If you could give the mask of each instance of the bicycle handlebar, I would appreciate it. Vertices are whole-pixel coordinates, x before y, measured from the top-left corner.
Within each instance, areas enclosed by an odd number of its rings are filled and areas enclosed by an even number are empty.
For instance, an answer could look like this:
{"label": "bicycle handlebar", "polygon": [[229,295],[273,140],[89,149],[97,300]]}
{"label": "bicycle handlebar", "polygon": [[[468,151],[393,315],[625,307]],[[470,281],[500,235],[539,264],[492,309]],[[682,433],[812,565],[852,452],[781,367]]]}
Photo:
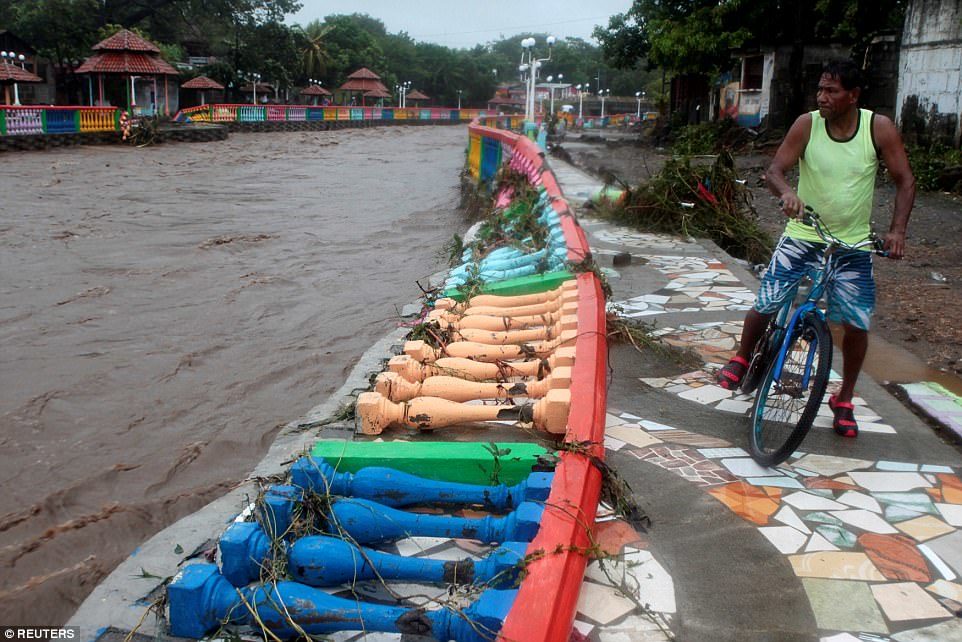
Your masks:
{"label": "bicycle handlebar", "polygon": [[[878,237],[874,231],[864,240],[854,244],[847,243],[832,234],[821,220],[817,212],[811,206],[806,205],[798,220],[814,229],[819,238],[828,244],[852,250],[860,249],[871,245],[875,254],[886,258],[890,257],[890,252],[885,249],[883,240]],[[779,201],[779,206],[783,205],[783,201]]]}

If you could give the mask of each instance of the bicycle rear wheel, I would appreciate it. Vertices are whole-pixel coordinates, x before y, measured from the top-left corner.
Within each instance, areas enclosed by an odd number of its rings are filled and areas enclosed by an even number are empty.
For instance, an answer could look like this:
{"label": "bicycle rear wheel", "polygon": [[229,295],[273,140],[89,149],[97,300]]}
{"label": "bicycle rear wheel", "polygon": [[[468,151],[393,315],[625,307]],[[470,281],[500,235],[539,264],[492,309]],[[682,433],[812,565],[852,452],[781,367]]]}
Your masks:
{"label": "bicycle rear wheel", "polygon": [[785,350],[785,357],[781,371],[776,378],[777,358],[770,364],[755,400],[752,412],[752,426],[749,443],[751,456],[761,465],[772,466],[785,461],[803,440],[813,422],[825,392],[831,367],[832,351],[831,336],[826,322],[814,313],[800,320],[793,330]]}

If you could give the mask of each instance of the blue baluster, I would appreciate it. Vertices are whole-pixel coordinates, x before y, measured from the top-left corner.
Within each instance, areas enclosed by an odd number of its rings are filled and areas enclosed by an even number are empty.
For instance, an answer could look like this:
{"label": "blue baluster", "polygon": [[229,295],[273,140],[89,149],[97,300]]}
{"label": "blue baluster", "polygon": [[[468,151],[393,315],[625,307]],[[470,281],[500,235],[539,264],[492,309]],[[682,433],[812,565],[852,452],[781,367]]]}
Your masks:
{"label": "blue baluster", "polygon": [[[219,541],[222,574],[233,586],[243,586],[260,577],[261,567],[271,560],[271,541],[260,524],[256,522],[239,522],[233,524],[224,532]],[[278,545],[282,546],[283,542],[279,540]]]}
{"label": "blue baluster", "polygon": [[451,584],[482,584],[493,581],[493,587],[510,587],[516,584],[520,568],[519,563],[524,559],[527,543],[507,542],[478,562],[469,559],[446,561],[427,558],[410,558],[381,552],[363,547],[359,548],[344,540],[323,536],[306,536],[294,542],[288,555],[288,571],[295,580],[311,586],[329,586],[359,581],[378,579]]}
{"label": "blue baluster", "polygon": [[[427,612],[422,609],[377,605],[334,597],[319,589],[288,581],[238,590],[222,577],[214,565],[194,564],[183,569],[168,588],[171,636],[199,638],[224,623],[262,625],[282,640],[304,633],[311,635],[357,630],[405,633],[432,636],[438,641],[475,642],[494,639],[511,607],[518,591],[488,590],[459,614],[445,609]],[[251,612],[257,613],[256,622]]]}
{"label": "blue baluster", "polygon": [[289,530],[293,520],[293,511],[296,505],[302,498],[303,492],[300,487],[288,485],[275,485],[268,488],[265,492],[262,503],[259,507],[259,517],[267,533],[274,539],[278,539],[284,536]]}
{"label": "blue baluster", "polygon": [[421,503],[476,504],[499,510],[509,509],[523,501],[543,501],[547,499],[554,473],[535,472],[515,486],[498,485],[487,486],[430,480],[385,467],[366,467],[353,474],[336,472],[325,460],[304,456],[291,466],[291,484],[317,492],[341,496],[359,497],[372,500],[387,506],[402,506]]}
{"label": "blue baluster", "polygon": [[[507,542],[479,562],[468,559],[457,561],[445,561],[426,558],[409,558],[358,547],[344,540],[320,535],[311,535],[296,540],[285,553],[288,561],[288,571],[295,580],[313,586],[328,586],[377,578],[460,584],[485,583],[497,578],[497,587],[511,586],[518,575],[511,570],[524,558],[527,544],[519,542]],[[260,577],[260,568],[271,561],[271,542],[259,524],[253,522],[233,523],[222,536],[220,542],[222,575],[234,586],[244,586]]]}
{"label": "blue baluster", "polygon": [[525,541],[530,542],[537,532],[543,510],[542,506],[531,502],[522,502],[514,511],[503,517],[464,518],[442,515],[416,514],[397,510],[363,499],[345,499],[334,501],[329,517],[331,533],[339,528],[350,534],[354,540],[361,544],[369,544],[396,540],[413,535],[473,539],[484,542]]}

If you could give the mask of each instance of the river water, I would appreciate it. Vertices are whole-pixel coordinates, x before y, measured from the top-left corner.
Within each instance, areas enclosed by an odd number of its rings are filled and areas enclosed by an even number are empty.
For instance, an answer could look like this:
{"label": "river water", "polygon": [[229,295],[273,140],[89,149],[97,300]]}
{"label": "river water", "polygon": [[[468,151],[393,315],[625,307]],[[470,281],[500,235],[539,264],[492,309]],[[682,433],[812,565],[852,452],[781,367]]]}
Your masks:
{"label": "river water", "polygon": [[54,625],[65,621],[95,584],[151,534],[209,502],[245,476],[270,445],[279,427],[323,401],[341,382],[358,356],[397,322],[395,309],[419,296],[416,281],[441,268],[437,252],[453,233],[466,227],[457,210],[459,178],[467,137],[463,127],[398,127],[347,131],[233,135],[226,141],[209,144],[175,144],[143,149],[115,146],[4,155],[0,181],[0,616],[0,624]]}

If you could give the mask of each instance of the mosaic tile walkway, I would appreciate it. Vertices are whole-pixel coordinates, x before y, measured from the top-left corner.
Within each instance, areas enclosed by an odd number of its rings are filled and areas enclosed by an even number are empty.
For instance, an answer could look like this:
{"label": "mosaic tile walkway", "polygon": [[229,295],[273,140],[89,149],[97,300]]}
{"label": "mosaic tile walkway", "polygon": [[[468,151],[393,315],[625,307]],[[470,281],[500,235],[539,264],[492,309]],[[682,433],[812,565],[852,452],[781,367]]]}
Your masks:
{"label": "mosaic tile walkway", "polygon": [[[706,364],[702,369],[670,378],[640,378],[642,382],[651,387],[675,394],[680,398],[713,407],[718,410],[743,414],[748,413],[753,403],[754,395],[742,395],[715,385],[715,373],[719,367],[727,362],[733,354],[741,333],[742,322],[724,322],[718,321],[658,329],[651,333],[671,345],[694,349],[706,359]],[[856,408],[855,415],[860,431],[868,433],[895,434],[896,430],[892,426],[882,422],[882,417],[871,409],[860,396],[853,399]],[[828,406],[829,396],[837,391],[842,378],[833,370],[830,375],[828,388],[813,424],[814,428],[831,428],[833,413]]]}
{"label": "mosaic tile walkway", "polygon": [[674,587],[671,576],[648,548],[647,536],[638,532],[626,522],[615,517],[610,508],[601,504],[594,530],[593,540],[608,557],[589,562],[579,601],[571,641],[606,642],[660,642],[672,639],[669,634],[676,609]]}
{"label": "mosaic tile walkway", "polygon": [[623,300],[612,302],[609,307],[628,319],[675,312],[745,311],[750,309],[755,300],[755,294],[746,288],[723,263],[712,258],[656,255],[645,255],[648,265],[670,278],[670,282],[659,290]]}
{"label": "mosaic tile walkway", "polygon": [[[601,242],[623,246],[629,249],[658,249],[673,248],[677,250],[701,249],[693,242],[674,237],[658,234],[647,233],[634,231],[623,228],[606,228],[590,232],[593,239]],[[595,221],[579,219],[585,229],[590,228]],[[597,251],[592,247],[593,252]]]}
{"label": "mosaic tile walkway", "polygon": [[[827,633],[822,642],[850,640],[962,640],[962,628],[954,615],[962,610],[962,480],[952,467],[883,460],[872,461],[798,452],[786,463],[773,469],[758,466],[744,450],[721,440],[650,421],[629,413],[609,416],[606,446],[667,470],[700,487],[741,518],[755,525],[759,533],[788,561],[810,600],[819,629]],[[906,631],[944,621],[939,637],[912,637]]]}

